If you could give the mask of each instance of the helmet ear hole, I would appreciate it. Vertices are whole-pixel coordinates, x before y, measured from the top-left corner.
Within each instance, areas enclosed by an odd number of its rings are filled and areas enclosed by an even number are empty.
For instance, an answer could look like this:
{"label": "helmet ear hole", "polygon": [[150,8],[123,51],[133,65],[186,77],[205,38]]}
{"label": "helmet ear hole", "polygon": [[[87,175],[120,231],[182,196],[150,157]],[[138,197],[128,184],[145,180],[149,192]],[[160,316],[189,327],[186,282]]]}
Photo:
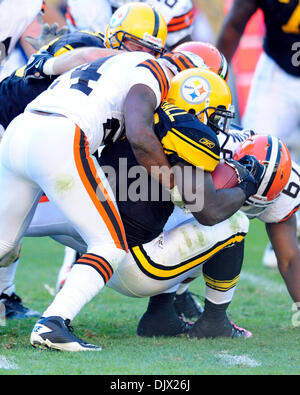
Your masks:
{"label": "helmet ear hole", "polygon": [[196,115],[196,113],[195,109],[190,108],[188,111],[188,113],[193,114],[191,115]]}

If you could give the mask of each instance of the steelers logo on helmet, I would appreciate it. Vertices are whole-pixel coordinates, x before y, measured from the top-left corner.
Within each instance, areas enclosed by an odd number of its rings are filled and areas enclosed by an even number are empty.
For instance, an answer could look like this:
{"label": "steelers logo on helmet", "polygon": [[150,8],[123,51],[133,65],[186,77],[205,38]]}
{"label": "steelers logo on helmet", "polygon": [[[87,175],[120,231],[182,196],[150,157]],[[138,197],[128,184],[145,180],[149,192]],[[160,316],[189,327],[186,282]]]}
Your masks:
{"label": "steelers logo on helmet", "polygon": [[184,100],[189,103],[195,105],[202,103],[209,97],[211,91],[211,87],[207,79],[203,77],[199,76],[191,76],[186,79],[181,86],[181,95]]}
{"label": "steelers logo on helmet", "polygon": [[117,10],[112,16],[110,22],[110,27],[113,29],[117,27],[118,26],[120,26],[125,19],[128,14],[130,8],[129,5],[126,5]]}

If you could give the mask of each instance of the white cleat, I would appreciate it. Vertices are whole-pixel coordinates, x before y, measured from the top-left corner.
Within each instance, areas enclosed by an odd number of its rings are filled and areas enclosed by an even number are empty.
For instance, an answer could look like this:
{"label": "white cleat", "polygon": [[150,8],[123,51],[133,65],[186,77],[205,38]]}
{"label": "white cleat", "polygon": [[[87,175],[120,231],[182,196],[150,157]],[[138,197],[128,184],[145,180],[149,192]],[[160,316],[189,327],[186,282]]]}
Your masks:
{"label": "white cleat", "polygon": [[70,321],[57,316],[53,316],[49,317],[42,317],[35,325],[31,334],[30,341],[33,347],[37,347],[45,349],[49,348],[52,349],[64,351],[78,352],[79,351],[101,351],[101,347],[91,344],[87,343],[80,339],[76,337],[73,333],[73,328],[69,326]]}

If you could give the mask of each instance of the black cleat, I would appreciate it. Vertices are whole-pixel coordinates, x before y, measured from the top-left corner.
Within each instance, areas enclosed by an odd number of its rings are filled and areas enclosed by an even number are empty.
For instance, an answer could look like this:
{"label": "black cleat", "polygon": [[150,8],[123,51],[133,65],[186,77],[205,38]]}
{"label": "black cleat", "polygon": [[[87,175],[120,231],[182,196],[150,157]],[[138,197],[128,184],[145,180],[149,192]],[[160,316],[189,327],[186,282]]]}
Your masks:
{"label": "black cleat", "polygon": [[175,310],[180,317],[187,319],[199,319],[203,312],[203,309],[200,303],[195,300],[192,295],[189,291],[187,291],[179,295],[175,295],[174,306]]}
{"label": "black cleat", "polygon": [[137,335],[144,337],[162,336],[166,336],[173,337],[181,334],[185,334],[189,331],[192,326],[192,323],[187,322],[182,319],[175,314],[165,315],[161,315],[145,312],[138,324],[137,331]]}
{"label": "black cleat", "polygon": [[239,337],[246,338],[252,337],[252,333],[244,329],[237,326],[230,321],[229,321],[227,317],[221,321],[203,319],[203,316],[198,319],[190,330],[189,329],[188,337],[201,339],[204,338],[209,338],[226,337],[235,338]]}
{"label": "black cleat", "polygon": [[23,319],[33,317],[40,317],[41,313],[38,312],[26,307],[22,304],[22,300],[19,296],[14,293],[12,293],[9,297],[7,294],[3,293],[0,296],[0,303],[2,303],[5,307],[5,318],[8,319]]}
{"label": "black cleat", "polygon": [[31,334],[30,341],[33,347],[39,347],[45,349],[49,348],[52,349],[64,351],[78,352],[79,351],[101,351],[101,347],[91,344],[87,343],[82,340],[78,338],[72,333],[74,329],[69,325],[71,320],[64,320],[63,318],[56,316],[49,317],[42,317],[35,325]]}

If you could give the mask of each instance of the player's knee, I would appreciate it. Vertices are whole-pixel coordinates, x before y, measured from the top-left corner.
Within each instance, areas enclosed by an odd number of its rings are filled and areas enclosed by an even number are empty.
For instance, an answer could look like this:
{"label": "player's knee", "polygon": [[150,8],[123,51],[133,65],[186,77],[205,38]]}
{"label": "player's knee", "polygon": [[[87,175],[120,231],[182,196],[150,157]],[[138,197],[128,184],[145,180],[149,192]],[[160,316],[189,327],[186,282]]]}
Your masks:
{"label": "player's knee", "polygon": [[13,263],[18,257],[20,252],[20,248],[21,248],[19,244],[17,245],[0,240],[0,267],[6,267]]}
{"label": "player's knee", "polygon": [[125,258],[126,254],[127,254],[125,250],[111,246],[107,246],[101,245],[103,246],[95,246],[88,248],[87,253],[88,254],[94,254],[99,257],[101,257],[107,261],[114,271],[117,269],[121,261]]}

